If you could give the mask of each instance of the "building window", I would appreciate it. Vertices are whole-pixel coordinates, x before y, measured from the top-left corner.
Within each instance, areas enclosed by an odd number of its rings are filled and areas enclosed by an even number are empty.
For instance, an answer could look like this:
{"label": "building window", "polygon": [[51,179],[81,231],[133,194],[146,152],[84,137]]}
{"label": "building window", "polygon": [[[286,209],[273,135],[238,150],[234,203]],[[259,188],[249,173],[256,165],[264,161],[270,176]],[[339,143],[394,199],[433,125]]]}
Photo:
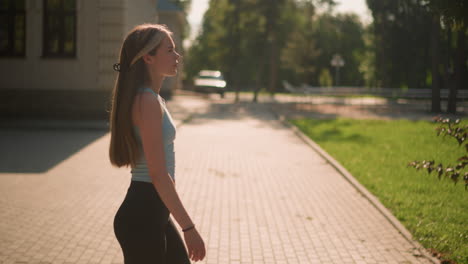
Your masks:
{"label": "building window", "polygon": [[43,57],[75,57],[76,53],[76,0],[44,0],[44,12],[43,35]]}
{"label": "building window", "polygon": [[0,0],[0,56],[5,57],[24,57],[25,55],[26,28],[25,7],[25,0]]}

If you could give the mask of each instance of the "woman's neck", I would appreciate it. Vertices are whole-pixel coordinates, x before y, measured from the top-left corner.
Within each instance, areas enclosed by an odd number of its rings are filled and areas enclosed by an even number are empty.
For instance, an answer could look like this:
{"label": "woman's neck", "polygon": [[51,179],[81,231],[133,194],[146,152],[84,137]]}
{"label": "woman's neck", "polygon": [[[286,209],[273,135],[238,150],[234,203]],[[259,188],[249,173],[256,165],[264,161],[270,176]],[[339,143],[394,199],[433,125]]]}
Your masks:
{"label": "woman's neck", "polygon": [[162,84],[164,80],[164,76],[160,75],[156,76],[151,76],[151,79],[149,84],[148,84],[151,89],[156,93],[159,94],[162,86]]}

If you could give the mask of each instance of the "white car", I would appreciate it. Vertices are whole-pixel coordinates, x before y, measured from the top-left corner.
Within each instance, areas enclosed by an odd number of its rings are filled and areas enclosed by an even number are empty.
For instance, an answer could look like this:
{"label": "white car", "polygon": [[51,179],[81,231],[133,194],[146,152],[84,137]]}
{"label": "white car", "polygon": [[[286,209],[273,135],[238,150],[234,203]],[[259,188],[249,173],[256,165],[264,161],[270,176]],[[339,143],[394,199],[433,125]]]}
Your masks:
{"label": "white car", "polygon": [[198,73],[194,80],[195,91],[199,92],[210,93],[219,93],[223,99],[225,91],[226,86],[226,82],[223,76],[220,71],[208,70],[203,70]]}

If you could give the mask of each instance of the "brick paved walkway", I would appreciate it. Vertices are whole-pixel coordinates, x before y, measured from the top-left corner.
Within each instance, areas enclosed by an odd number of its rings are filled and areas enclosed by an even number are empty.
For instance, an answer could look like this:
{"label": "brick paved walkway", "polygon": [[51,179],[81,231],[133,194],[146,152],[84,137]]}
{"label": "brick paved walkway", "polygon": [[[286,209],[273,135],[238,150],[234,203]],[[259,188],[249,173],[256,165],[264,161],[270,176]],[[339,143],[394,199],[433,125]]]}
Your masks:
{"label": "brick paved walkway", "polygon": [[[198,114],[189,122],[179,127],[176,139],[176,171],[177,189],[204,238],[208,249],[206,259],[202,263],[397,263],[431,263],[423,258],[415,256],[414,249],[380,213],[327,163],[261,106],[248,106],[227,104],[212,102],[206,113]],[[35,130],[1,129],[0,134],[0,251],[0,263],[123,263],[121,252],[113,233],[112,222],[115,212],[123,199],[129,183],[129,170],[111,168],[107,157],[109,134],[99,130]],[[6,158],[12,154],[17,158]]]}

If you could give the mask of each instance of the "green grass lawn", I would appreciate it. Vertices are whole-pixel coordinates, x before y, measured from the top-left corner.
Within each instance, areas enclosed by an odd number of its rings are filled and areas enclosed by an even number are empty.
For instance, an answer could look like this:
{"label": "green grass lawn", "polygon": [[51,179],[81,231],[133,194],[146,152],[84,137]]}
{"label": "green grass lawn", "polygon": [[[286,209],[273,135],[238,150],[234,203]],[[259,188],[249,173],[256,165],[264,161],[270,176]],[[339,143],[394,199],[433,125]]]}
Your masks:
{"label": "green grass lawn", "polygon": [[413,168],[407,167],[407,163],[414,160],[435,160],[437,165],[440,160],[445,165],[454,164],[457,158],[464,154],[463,148],[459,147],[455,139],[447,136],[446,138],[436,136],[435,128],[437,124],[425,121],[414,121],[400,120],[396,121],[340,119],[326,120],[297,119],[289,121],[300,129],[345,167],[351,174],[383,203],[403,224],[424,247],[434,249],[443,254],[445,259],[449,259],[461,263],[468,263],[468,191],[465,191],[462,177],[456,185],[444,175],[440,182],[434,172],[430,175],[425,171],[417,171]]}

